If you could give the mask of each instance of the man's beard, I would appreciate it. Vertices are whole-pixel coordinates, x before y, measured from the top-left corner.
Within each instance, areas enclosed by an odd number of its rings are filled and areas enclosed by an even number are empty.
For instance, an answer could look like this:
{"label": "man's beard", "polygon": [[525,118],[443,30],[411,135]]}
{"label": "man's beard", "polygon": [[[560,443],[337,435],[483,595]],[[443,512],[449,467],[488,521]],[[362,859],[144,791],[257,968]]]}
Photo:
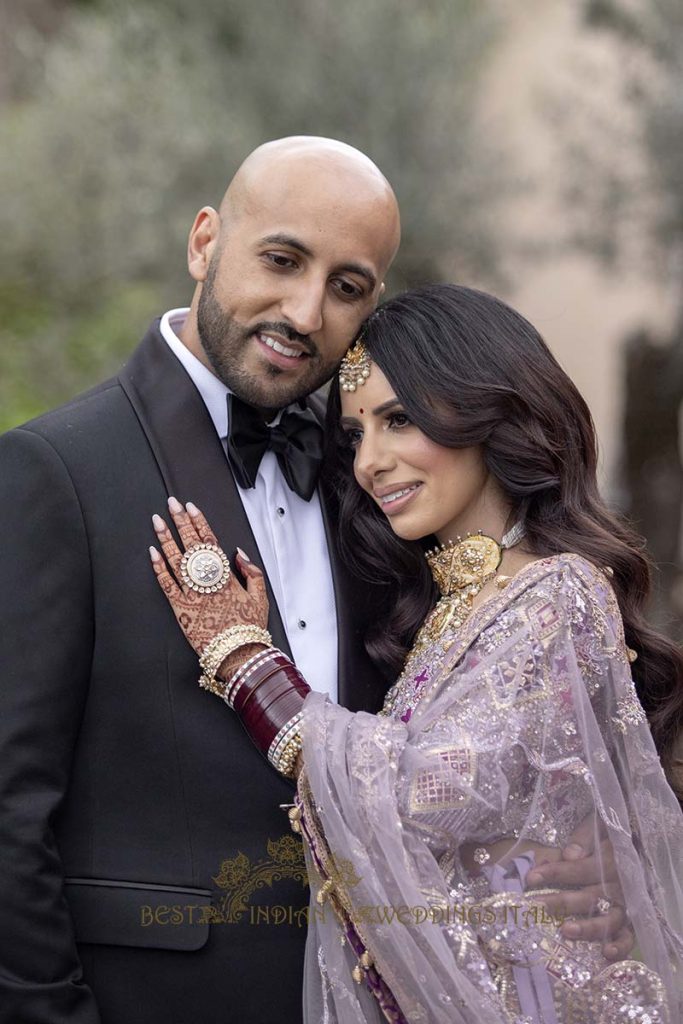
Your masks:
{"label": "man's beard", "polygon": [[[271,410],[283,408],[315,391],[330,379],[338,367],[340,360],[325,363],[311,337],[299,335],[285,322],[260,322],[247,330],[223,310],[215,295],[215,281],[217,262],[212,259],[200,296],[197,314],[197,325],[200,341],[215,374],[231,391],[246,403],[256,407]],[[307,354],[305,369],[293,380],[287,380],[287,372],[263,360],[263,367],[258,375],[244,371],[243,364],[248,346],[254,343],[254,335],[269,330],[303,346]]]}

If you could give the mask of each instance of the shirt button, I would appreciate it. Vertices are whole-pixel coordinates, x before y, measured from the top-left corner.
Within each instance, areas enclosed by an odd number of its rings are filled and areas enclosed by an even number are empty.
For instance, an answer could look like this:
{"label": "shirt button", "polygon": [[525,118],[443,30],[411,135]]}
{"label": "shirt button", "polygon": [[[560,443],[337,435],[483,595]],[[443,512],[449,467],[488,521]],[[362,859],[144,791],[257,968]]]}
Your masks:
{"label": "shirt button", "polygon": [[278,506],[277,511],[278,516],[283,517],[284,517],[285,513],[285,509],[283,507],[279,507]]}
{"label": "shirt button", "polygon": [[298,622],[298,627],[302,630],[306,628],[306,622],[302,619],[301,618]]}

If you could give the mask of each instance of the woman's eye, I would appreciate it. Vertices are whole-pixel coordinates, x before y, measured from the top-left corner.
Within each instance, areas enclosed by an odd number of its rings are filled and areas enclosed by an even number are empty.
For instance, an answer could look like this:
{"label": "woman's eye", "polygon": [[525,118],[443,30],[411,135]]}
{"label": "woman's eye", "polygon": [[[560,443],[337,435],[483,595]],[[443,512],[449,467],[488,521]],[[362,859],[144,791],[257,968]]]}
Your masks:
{"label": "woman's eye", "polygon": [[358,429],[343,430],[345,444],[349,447],[354,448],[360,444],[362,440],[362,431]]}
{"label": "woman's eye", "polygon": [[400,428],[409,425],[411,421],[406,413],[402,412],[394,412],[388,418],[389,426]]}

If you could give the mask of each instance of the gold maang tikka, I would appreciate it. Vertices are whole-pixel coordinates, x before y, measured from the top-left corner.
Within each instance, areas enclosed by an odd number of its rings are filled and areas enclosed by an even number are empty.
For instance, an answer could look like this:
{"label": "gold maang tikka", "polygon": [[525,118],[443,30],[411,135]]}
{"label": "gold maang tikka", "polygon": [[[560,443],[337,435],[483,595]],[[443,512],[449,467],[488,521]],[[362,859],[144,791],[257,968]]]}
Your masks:
{"label": "gold maang tikka", "polygon": [[341,362],[339,370],[339,382],[342,391],[355,392],[358,386],[364,385],[370,374],[371,364],[371,358],[365,346],[362,334],[347,352]]}

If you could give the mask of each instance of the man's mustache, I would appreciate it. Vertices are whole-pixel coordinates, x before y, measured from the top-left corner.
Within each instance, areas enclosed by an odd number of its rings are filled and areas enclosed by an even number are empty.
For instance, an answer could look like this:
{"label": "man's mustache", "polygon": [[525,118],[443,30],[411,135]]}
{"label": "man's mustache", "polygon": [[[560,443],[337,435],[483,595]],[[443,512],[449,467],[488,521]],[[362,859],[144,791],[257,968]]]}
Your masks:
{"label": "man's mustache", "polygon": [[318,355],[317,345],[306,335],[302,335],[294,330],[291,326],[285,322],[260,322],[249,332],[250,334],[267,333],[275,333],[285,338],[289,341],[299,343],[304,349],[309,356]]}

